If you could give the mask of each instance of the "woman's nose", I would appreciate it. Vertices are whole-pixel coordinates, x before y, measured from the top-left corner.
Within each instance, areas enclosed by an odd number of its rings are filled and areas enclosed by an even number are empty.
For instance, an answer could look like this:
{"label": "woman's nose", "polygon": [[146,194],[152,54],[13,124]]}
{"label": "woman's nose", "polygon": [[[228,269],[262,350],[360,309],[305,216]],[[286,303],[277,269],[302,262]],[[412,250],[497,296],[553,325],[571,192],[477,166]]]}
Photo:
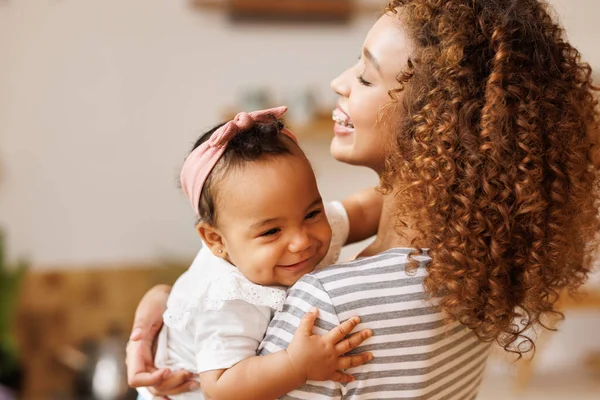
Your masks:
{"label": "woman's nose", "polygon": [[305,229],[301,229],[294,235],[288,247],[290,252],[297,253],[306,250],[310,245],[310,240],[308,235]]}
{"label": "woman's nose", "polygon": [[350,92],[351,82],[349,78],[351,77],[351,71],[352,67],[344,71],[339,76],[335,78],[331,81],[330,86],[339,96],[349,97]]}

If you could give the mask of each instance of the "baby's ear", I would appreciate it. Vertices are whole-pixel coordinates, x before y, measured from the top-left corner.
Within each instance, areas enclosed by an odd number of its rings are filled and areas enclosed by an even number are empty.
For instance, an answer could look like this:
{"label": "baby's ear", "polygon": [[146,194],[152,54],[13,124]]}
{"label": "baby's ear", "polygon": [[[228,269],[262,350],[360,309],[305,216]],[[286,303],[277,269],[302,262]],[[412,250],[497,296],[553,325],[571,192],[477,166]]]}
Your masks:
{"label": "baby's ear", "polygon": [[204,242],[215,256],[225,259],[227,254],[225,245],[222,234],[220,232],[217,228],[210,224],[205,222],[200,222],[196,227],[198,233]]}

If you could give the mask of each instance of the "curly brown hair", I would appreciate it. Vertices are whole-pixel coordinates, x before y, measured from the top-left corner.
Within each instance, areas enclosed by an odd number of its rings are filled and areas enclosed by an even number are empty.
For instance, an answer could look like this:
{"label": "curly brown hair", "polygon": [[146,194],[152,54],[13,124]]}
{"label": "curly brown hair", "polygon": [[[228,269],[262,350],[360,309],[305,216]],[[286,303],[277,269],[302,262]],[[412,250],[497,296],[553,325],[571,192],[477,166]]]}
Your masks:
{"label": "curly brown hair", "polygon": [[600,192],[598,173],[591,164],[600,165],[597,99],[589,65],[581,60],[580,53],[566,41],[563,30],[553,19],[547,5],[537,0],[395,0],[388,3],[387,11],[397,14],[401,26],[413,42],[415,49],[408,62],[408,70],[398,74],[399,88],[389,93],[395,101],[390,107],[397,135],[381,181],[384,188],[394,188],[400,215],[410,215],[421,235],[412,242],[416,248],[428,247],[432,258],[425,284],[426,290],[441,301],[441,307],[450,317],[468,326],[483,340],[497,342],[506,349],[521,354],[536,347],[525,331],[544,322],[546,316],[561,316],[556,307],[557,298],[565,290],[572,291],[585,282],[598,243]]}

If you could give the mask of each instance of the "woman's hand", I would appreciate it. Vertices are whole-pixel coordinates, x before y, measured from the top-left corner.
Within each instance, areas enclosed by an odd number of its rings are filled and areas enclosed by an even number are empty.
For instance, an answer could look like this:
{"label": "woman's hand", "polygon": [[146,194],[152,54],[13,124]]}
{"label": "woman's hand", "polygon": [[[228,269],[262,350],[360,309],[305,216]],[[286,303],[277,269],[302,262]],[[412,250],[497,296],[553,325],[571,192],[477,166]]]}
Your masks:
{"label": "woman's hand", "polygon": [[318,310],[314,307],[303,317],[292,341],[286,351],[292,365],[307,380],[323,381],[328,380],[340,382],[352,382],[354,377],[341,371],[364,364],[373,359],[372,353],[363,353],[347,356],[345,354],[360,345],[363,341],[372,336],[373,332],[368,328],[348,336],[360,321],[359,317],[352,317],[322,336],[311,333],[318,314]]}
{"label": "woman's hand", "polygon": [[166,302],[171,288],[166,285],[157,285],[148,291],[141,300],[136,310],[133,328],[126,350],[128,354],[126,358],[128,383],[132,387],[147,387],[154,396],[165,396],[178,394],[198,388],[198,382],[191,380],[195,374],[184,370],[174,371],[165,368],[161,369],[156,368],[154,364],[153,344],[162,325],[162,316],[166,308]]}

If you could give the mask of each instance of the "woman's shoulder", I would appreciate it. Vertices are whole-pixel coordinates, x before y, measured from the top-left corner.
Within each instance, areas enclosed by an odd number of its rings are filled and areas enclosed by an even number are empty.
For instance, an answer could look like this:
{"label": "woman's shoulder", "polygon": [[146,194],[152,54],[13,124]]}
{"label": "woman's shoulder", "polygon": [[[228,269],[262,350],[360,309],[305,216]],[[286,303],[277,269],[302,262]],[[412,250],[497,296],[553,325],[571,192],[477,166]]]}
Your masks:
{"label": "woman's shoulder", "polygon": [[362,257],[347,261],[334,264],[318,271],[313,272],[312,275],[326,276],[332,274],[339,273],[348,270],[373,268],[393,266],[397,269],[404,269],[413,262],[420,264],[427,263],[430,259],[425,248],[419,252],[412,248],[403,248],[397,247],[373,255]]}

